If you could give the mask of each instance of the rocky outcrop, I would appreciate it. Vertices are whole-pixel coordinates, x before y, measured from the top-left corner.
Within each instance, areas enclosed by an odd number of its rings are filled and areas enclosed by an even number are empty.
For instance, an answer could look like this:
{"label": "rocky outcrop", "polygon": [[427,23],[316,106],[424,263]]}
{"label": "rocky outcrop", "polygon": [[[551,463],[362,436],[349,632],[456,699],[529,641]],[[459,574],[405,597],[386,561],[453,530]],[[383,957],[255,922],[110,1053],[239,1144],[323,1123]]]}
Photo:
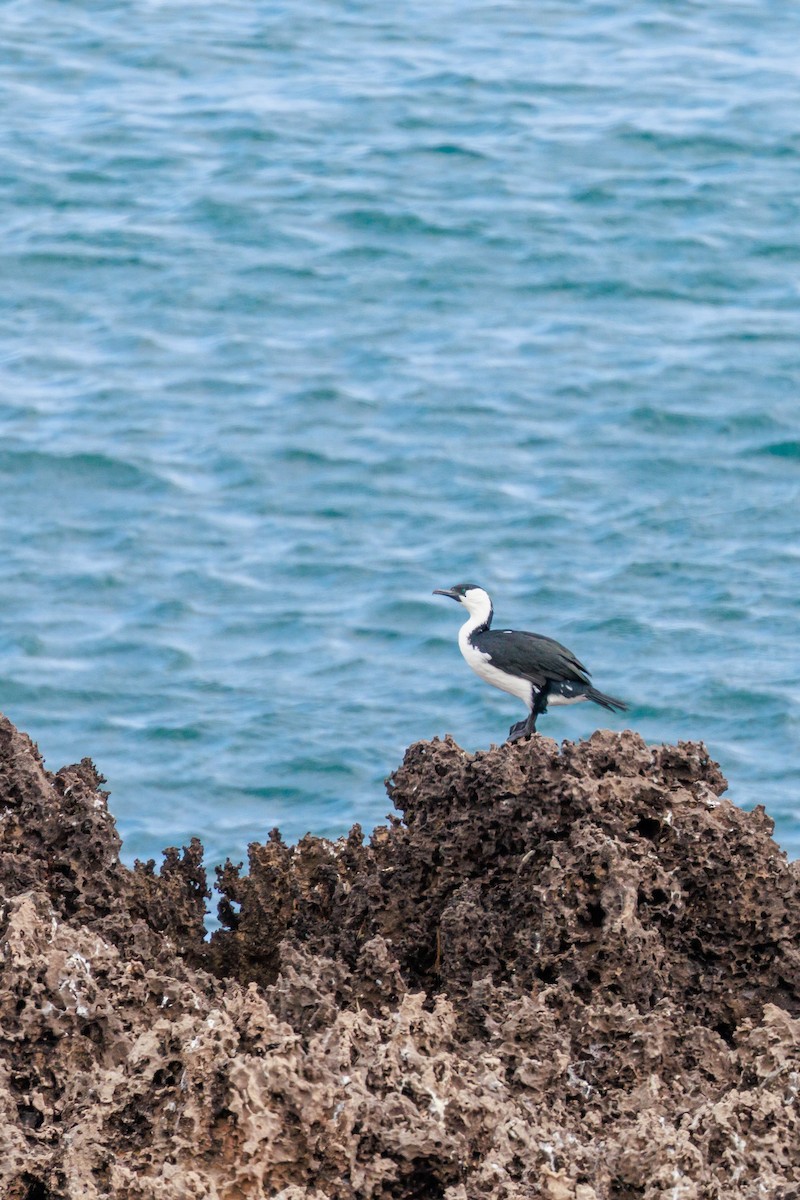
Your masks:
{"label": "rocky outcrop", "polygon": [[318,1200],[464,1200],[542,1197],[552,1200],[795,1200],[800,1172],[800,910],[797,873],[770,838],[772,824],[760,808],[748,815],[721,797],[726,783],[701,744],[649,747],[636,735],[604,733],[560,748],[546,737],[469,756],[450,740],[413,745],[388,786],[398,812],[365,843],[358,828],[336,844],[309,836],[290,848],[274,833],[250,847],[248,873],[229,863],[218,872],[221,928],[207,941],[203,926],[208,887],[199,843],[131,871],[119,863],[117,835],[91,761],[49,774],[28,738],[0,720],[0,1020],[0,1195],[11,1200],[94,1200],[99,1197]]}

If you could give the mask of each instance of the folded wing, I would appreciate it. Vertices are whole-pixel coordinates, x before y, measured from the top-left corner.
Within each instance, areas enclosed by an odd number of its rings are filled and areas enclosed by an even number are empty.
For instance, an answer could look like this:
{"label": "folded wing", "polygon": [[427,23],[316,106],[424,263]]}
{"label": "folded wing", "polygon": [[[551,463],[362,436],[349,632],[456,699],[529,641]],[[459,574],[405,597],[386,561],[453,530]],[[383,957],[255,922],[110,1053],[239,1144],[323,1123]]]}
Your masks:
{"label": "folded wing", "polygon": [[481,652],[489,654],[493,665],[503,671],[527,679],[541,689],[548,682],[572,681],[589,684],[589,672],[571,651],[553,639],[532,633],[519,631],[490,630],[473,637],[473,643]]}

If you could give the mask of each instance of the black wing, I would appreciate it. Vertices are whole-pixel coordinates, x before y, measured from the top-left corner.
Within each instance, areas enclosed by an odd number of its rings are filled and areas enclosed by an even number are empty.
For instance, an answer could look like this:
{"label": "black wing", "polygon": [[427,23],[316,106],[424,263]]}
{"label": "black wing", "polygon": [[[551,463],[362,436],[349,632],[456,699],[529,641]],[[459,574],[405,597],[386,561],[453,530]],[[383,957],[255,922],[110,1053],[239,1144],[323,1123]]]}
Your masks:
{"label": "black wing", "polygon": [[473,636],[472,641],[477,649],[490,655],[492,664],[502,670],[529,680],[540,688],[548,682],[572,681],[588,684],[590,673],[571,651],[553,639],[532,633],[516,631],[489,630]]}

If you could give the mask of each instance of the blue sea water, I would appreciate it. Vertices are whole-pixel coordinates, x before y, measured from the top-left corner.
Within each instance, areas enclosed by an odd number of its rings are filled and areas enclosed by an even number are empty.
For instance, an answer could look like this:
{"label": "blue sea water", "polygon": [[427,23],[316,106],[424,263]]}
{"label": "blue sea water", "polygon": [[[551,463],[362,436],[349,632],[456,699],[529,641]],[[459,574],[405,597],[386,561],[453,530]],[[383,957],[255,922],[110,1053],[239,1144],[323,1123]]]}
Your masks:
{"label": "blue sea water", "polygon": [[518,3],[239,2],[10,0],[0,11],[0,220],[0,708],[37,740],[52,769],[89,753],[107,776],[128,862],[199,834],[211,862],[235,858],[277,823],[287,837],[375,826],[389,809],[382,785],[410,741],[450,732],[470,750],[502,739],[522,708],[471,675],[455,647],[459,611],[430,591],[469,578],[491,590],[499,623],[555,635],[589,664],[598,686],[631,701],[625,718],[589,706],[551,711],[541,732],[574,740],[602,725],[637,728],[648,740],[705,739],[740,805],[766,804],[788,853],[800,854],[800,557],[797,538],[800,489],[800,7],[773,3]]}

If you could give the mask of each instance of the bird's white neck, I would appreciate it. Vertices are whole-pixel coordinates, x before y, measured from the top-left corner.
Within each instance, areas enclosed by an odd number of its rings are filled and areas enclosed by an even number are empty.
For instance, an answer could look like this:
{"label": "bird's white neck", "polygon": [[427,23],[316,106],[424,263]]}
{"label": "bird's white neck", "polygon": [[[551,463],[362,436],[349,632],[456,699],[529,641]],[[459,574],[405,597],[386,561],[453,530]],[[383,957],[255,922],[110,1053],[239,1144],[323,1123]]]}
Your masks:
{"label": "bird's white neck", "polygon": [[490,627],[493,614],[492,604],[489,596],[482,588],[473,588],[466,592],[462,599],[462,603],[469,613],[468,619],[462,627],[459,634],[459,640],[465,639],[478,629]]}

